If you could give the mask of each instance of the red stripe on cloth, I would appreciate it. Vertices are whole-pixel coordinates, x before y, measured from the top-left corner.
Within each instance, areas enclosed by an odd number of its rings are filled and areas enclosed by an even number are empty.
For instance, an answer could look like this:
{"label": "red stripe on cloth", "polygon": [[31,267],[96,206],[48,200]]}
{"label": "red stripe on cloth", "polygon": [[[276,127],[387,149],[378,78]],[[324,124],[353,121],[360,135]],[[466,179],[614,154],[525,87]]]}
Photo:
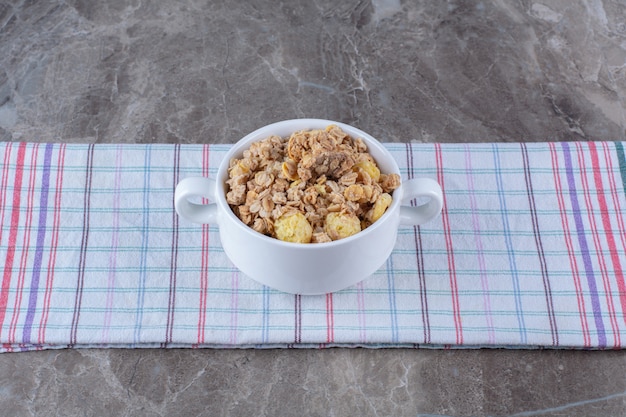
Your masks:
{"label": "red stripe on cloth", "polygon": [[202,225],[202,251],[201,262],[200,285],[200,290],[198,330],[198,343],[203,344],[205,341],[205,336],[206,316],[208,289],[208,285],[209,253],[209,249],[208,225]]}
{"label": "red stripe on cloth", "polygon": [[[602,142],[605,159],[607,163],[609,175],[608,176],[613,204],[615,208],[618,228],[617,228],[621,244],[621,253],[626,255],[626,228],[624,224],[623,217],[619,213],[623,213],[620,202],[621,189],[618,190],[617,184],[615,179],[615,175],[621,178],[621,172],[615,172],[612,161],[612,154],[607,142]],[[626,290],[620,292],[620,297],[625,323],[626,321],[626,306],[622,300],[626,297]]]}
{"label": "red stripe on cloth", "polygon": [[19,222],[21,199],[21,192],[23,177],[25,153],[27,144],[23,142],[19,144],[15,172],[15,177],[14,181],[10,228],[9,238],[7,251],[0,294],[0,337],[2,333],[3,323],[5,318],[10,286],[16,247]]}
{"label": "red stripe on cloth", "polygon": [[333,297],[332,293],[328,293],[330,294],[326,294],[326,313],[327,335],[327,343],[330,343],[334,342],[334,322],[333,301]]}
{"label": "red stripe on cloth", "polygon": [[575,288],[579,313],[583,336],[583,343],[584,347],[591,347],[591,341],[584,297],[576,255],[574,249],[569,222],[565,207],[565,203],[563,195],[563,190],[559,174],[560,170],[559,166],[558,157],[554,143],[549,143],[549,147],[552,161],[552,169],[559,209],[569,261]]}
{"label": "red stripe on cloth", "polygon": [[[596,208],[592,202],[589,184],[587,178],[587,167],[585,161],[585,153],[581,144],[576,142],[577,156],[581,174],[582,186],[586,208],[587,208],[588,218],[599,265],[604,287],[605,296],[607,304],[609,317],[613,334],[614,346],[616,349],[621,345],[619,329],[616,318],[616,313],[611,292],[611,285],[604,256],[602,252],[602,246],[595,218]],[[599,194],[601,190],[597,190]]]}
{"label": "red stripe on cloth", "polygon": [[463,338],[462,322],[460,314],[460,306],[454,253],[449,216],[447,208],[447,202],[445,188],[445,180],[443,172],[443,161],[441,147],[439,143],[435,143],[435,151],[437,171],[437,179],[443,191],[443,208],[441,214],[448,257],[447,261],[448,265],[450,286],[452,301],[452,305],[455,328],[456,344],[463,344]]}
{"label": "red stripe on cloth", "polygon": [[61,207],[63,178],[63,170],[65,159],[65,153],[66,145],[62,143],[59,147],[59,151],[57,165],[57,174],[55,188],[55,196],[53,210],[53,220],[52,231],[45,289],[43,300],[43,304],[42,315],[38,335],[38,343],[43,344],[46,340],[46,328],[49,316],[51,297],[54,278],[54,274],[59,237]]}
{"label": "red stripe on cloth", "polygon": [[17,275],[17,280],[16,293],[12,317],[9,329],[8,343],[16,343],[16,329],[20,314],[26,276],[26,271],[30,245],[30,239],[32,227],[36,175],[37,169],[37,159],[39,147],[37,142],[33,147],[31,154],[31,161],[29,171],[29,177],[28,186],[26,190],[27,194],[26,207],[26,217],[25,222],[21,256],[19,269]]}
{"label": "red stripe on cloth", "polygon": [[[609,249],[610,258],[613,265],[614,274],[619,290],[619,297],[622,308],[622,318],[626,320],[626,286],[622,266],[620,260],[609,213],[600,167],[599,158],[595,142],[589,142],[589,147],[592,163],[592,167],[595,185],[597,192],[598,203],[600,204],[600,211],[603,227],[605,231],[605,235]],[[614,197],[616,193],[615,188],[611,188],[611,193]],[[608,175],[610,178],[613,170],[608,170]],[[617,213],[620,213],[619,207],[617,207]],[[608,162],[610,164],[610,158],[606,158]]]}
{"label": "red stripe on cloth", "polygon": [[[607,142],[602,142],[605,157],[610,175],[608,175],[612,199],[617,214],[616,215],[618,226],[618,231],[620,238],[622,250],[623,248],[622,254],[626,254],[626,228],[624,224],[623,216],[619,215],[619,213],[623,213],[620,202],[620,197],[623,192],[621,188],[618,188],[615,177],[622,178],[622,173],[618,171],[621,169],[618,162],[618,167],[614,168],[612,161],[612,153]],[[626,182],[623,182],[624,187],[626,187]],[[617,172],[613,171],[617,168]]]}
{"label": "red stripe on cloth", "polygon": [[[5,150],[3,163],[2,168],[2,178],[0,182],[0,195],[1,199],[0,204],[0,246],[4,237],[2,231],[4,228],[4,219],[6,203],[7,191],[7,186],[9,174],[9,164],[12,148],[12,142],[10,142],[5,145]],[[9,344],[3,344],[3,347],[9,351],[11,349]],[[0,335],[2,332],[2,321],[0,321]]]}
{"label": "red stripe on cloth", "polygon": [[4,217],[6,204],[7,188],[9,172],[9,164],[12,148],[12,142],[8,142],[10,143],[6,144],[2,168],[2,177],[0,183],[0,198],[1,196],[0,205],[0,244],[1,246],[4,235],[2,233],[4,223]]}
{"label": "red stripe on cloth", "polygon": [[[203,344],[205,340],[206,313],[208,288],[209,268],[209,224],[202,224],[201,251],[201,260],[199,306],[198,329],[197,339],[199,344]],[[210,149],[208,144],[204,144],[203,149],[202,176],[208,177],[209,173],[209,163]],[[208,204],[207,200],[203,199],[202,204]]]}

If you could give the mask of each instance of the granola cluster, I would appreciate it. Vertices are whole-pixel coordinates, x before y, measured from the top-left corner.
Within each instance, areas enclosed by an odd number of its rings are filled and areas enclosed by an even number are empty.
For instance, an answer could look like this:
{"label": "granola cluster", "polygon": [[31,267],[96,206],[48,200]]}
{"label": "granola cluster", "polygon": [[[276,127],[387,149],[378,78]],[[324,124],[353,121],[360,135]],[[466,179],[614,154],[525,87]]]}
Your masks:
{"label": "granola cluster", "polygon": [[288,139],[274,136],[252,144],[243,154],[243,158],[230,160],[226,199],[235,214],[246,224],[258,232],[285,241],[303,243],[315,243],[328,242],[348,237],[366,228],[380,218],[392,202],[391,192],[401,184],[399,174],[382,174],[372,156],[368,153],[366,144],[359,138],[352,138],[336,125],[330,125],[326,129],[294,132]]}

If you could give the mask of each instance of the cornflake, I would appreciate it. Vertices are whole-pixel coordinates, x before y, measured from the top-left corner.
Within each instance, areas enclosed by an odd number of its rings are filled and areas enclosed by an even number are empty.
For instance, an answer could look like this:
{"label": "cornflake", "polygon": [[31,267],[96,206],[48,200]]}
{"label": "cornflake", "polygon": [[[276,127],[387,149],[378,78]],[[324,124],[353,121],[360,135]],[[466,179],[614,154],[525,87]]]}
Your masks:
{"label": "cornflake", "polygon": [[374,159],[368,152],[366,144],[359,138],[354,139],[337,126],[333,125],[321,130],[297,131],[288,138],[273,136],[252,144],[243,154],[243,158],[230,160],[228,174],[226,200],[236,215],[246,224],[258,232],[284,241],[300,243],[322,243],[345,238],[361,231],[379,219],[392,203],[391,192],[400,186],[400,176],[394,173],[388,174],[381,173]]}

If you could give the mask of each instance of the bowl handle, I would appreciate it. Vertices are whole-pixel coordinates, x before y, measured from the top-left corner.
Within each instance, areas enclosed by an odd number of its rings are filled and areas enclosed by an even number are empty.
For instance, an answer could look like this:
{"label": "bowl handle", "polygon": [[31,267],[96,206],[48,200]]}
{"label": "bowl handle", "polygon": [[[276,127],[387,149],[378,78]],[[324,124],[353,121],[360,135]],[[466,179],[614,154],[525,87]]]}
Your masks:
{"label": "bowl handle", "polygon": [[417,178],[406,181],[402,183],[403,191],[403,202],[407,203],[414,198],[427,198],[430,200],[425,203],[416,207],[404,206],[400,206],[400,223],[403,225],[419,225],[427,222],[437,216],[441,212],[443,205],[443,195],[441,187],[436,181],[429,178]]}
{"label": "bowl handle", "polygon": [[189,201],[190,198],[206,198],[215,201],[215,194],[216,184],[215,180],[204,177],[189,177],[180,181],[176,186],[174,199],[175,209],[179,216],[196,223],[204,224],[217,222],[217,207],[215,203],[211,204],[200,204]]}

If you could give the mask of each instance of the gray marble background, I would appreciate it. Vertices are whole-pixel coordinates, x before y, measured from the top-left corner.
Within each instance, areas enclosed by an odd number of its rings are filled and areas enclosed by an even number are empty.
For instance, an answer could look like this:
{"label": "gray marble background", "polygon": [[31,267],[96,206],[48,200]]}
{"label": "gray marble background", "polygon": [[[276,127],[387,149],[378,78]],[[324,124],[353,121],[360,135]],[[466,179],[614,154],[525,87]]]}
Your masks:
{"label": "gray marble background", "polygon": [[300,117],[318,117],[352,123],[384,141],[515,141],[626,138],[626,17],[623,0],[590,0],[404,1],[397,0],[201,1],[70,0],[66,1],[12,1],[0,3],[0,137],[5,140],[120,142],[233,142],[258,127],[274,121]]}
{"label": "gray marble background", "polygon": [[[168,1],[130,0],[0,0],[0,141],[232,143],[254,129],[274,121],[300,117],[326,118],[353,124],[383,141],[454,142],[577,140],[626,140],[626,6],[623,0],[437,0]],[[626,355],[622,352],[476,350],[472,351],[331,349],[327,350],[72,350],[0,355],[0,414],[8,416],[58,415],[63,416],[246,416],[312,415],[317,416],[626,416]]]}

